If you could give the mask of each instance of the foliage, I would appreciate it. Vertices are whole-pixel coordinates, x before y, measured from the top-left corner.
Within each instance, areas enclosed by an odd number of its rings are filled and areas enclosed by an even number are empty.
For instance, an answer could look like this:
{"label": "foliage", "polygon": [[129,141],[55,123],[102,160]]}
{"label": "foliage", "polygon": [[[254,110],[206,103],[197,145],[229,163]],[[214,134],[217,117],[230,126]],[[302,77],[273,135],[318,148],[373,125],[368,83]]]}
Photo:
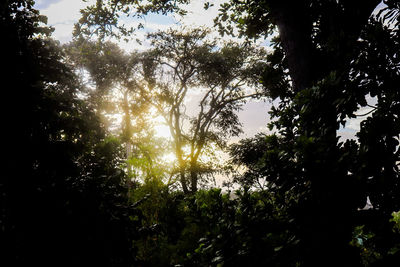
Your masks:
{"label": "foliage", "polygon": [[[11,0],[0,3],[0,26],[5,39],[4,98],[15,106],[4,110],[4,153],[6,157],[0,184],[0,248],[5,256],[1,259],[19,265],[180,266],[244,266],[391,266],[400,259],[399,216],[400,203],[399,156],[399,106],[399,1],[384,1],[388,5],[375,15],[371,15],[379,0],[329,1],[310,0],[298,1],[229,1],[222,5],[216,23],[224,34],[238,33],[249,38],[266,37],[278,33],[271,41],[274,49],[269,55],[247,44],[225,43],[220,46],[207,39],[207,30],[157,32],[148,36],[154,46],[149,51],[127,55],[114,44],[97,42],[82,37],[96,33],[101,38],[117,29],[124,36],[132,32],[117,25],[121,14],[145,15],[150,12],[183,12],[180,5],[189,1],[100,1],[83,11],[81,26],[77,25],[75,43],[65,47],[68,55],[49,37],[52,30],[42,24],[47,20],[32,8],[33,1]],[[279,101],[271,110],[270,133],[243,140],[231,147],[232,163],[243,168],[234,178],[243,186],[236,192],[223,193],[221,189],[197,190],[198,179],[214,170],[199,157],[214,144],[225,147],[224,135],[235,136],[241,131],[236,112],[247,97],[259,97],[266,93]],[[152,104],[163,115],[171,130],[183,192],[161,182],[165,167],[154,163],[164,145],[153,138],[139,119],[135,126],[131,122]],[[117,139],[108,133],[98,115],[106,113],[107,100],[124,113]],[[185,102],[189,89],[204,87],[198,113],[192,116],[185,113]],[[354,140],[341,140],[338,129],[356,118],[362,122]],[[95,90],[84,88],[72,67],[81,67],[88,71]],[[119,101],[109,101],[113,87],[121,91]],[[143,178],[141,184],[129,179],[136,175]],[[129,164],[141,170],[135,174],[130,173]],[[246,94],[247,87],[256,88],[254,94]],[[134,134],[143,136],[133,141]],[[368,198],[372,207],[365,206]]]}
{"label": "foliage", "polygon": [[[181,31],[171,30],[149,34],[148,38],[152,43],[152,49],[145,54],[144,75],[147,83],[142,87],[141,96],[154,106],[163,117],[171,132],[173,150],[177,159],[177,167],[181,184],[184,192],[196,192],[200,182],[204,182],[206,176],[215,171],[206,160],[202,159],[208,147],[214,146],[222,149],[226,147],[227,138],[238,135],[241,131],[240,124],[236,113],[247,99],[253,97],[261,97],[263,93],[257,84],[260,77],[260,71],[265,63],[263,59],[265,51],[247,45],[230,42],[218,47],[216,42],[208,39],[209,31],[205,29],[195,29],[188,31]],[[200,99],[196,107],[187,110],[187,100],[195,93],[200,94]]]}
{"label": "foliage", "polygon": [[376,235],[371,232],[369,232],[365,233],[363,227],[364,229],[364,225],[360,226],[356,226],[354,231],[353,234],[354,237],[350,244],[359,248],[360,248],[361,251],[360,251],[362,262],[364,266],[369,266],[378,260],[382,258],[381,254],[377,252],[374,245],[372,241],[375,236]]}
{"label": "foliage", "polygon": [[141,199],[144,194],[149,197],[138,206],[143,213],[143,225],[142,232],[146,233],[140,240],[135,243],[138,249],[138,257],[143,265],[157,266],[176,265],[190,265],[201,266],[210,264],[215,265],[240,266],[244,264],[284,266],[296,266],[299,260],[296,251],[298,241],[291,230],[293,226],[288,219],[285,206],[276,202],[276,198],[267,191],[257,192],[251,192],[247,189],[234,193],[222,193],[220,189],[200,190],[193,195],[184,197],[181,192],[167,192],[165,186],[150,183],[138,188],[133,195]]}
{"label": "foliage", "polygon": [[[85,88],[86,101],[91,103],[107,128],[115,135],[119,136],[125,148],[125,166],[128,177],[136,182],[155,178],[166,181],[171,177],[172,168],[167,167],[161,157],[168,152],[169,145],[167,140],[155,137],[155,132],[151,120],[154,116],[151,107],[140,94],[139,85],[142,81],[141,68],[142,54],[137,52],[128,54],[112,42],[95,42],[81,38],[78,38],[65,46],[70,61],[79,74],[87,72],[89,81]],[[123,115],[120,123],[116,123],[116,117]]]}
{"label": "foliage", "polygon": [[398,216],[398,212],[392,212],[392,218],[388,221],[394,223],[392,231],[388,232],[382,232],[383,227],[371,229],[372,228],[365,225],[355,226],[353,233],[353,238],[350,243],[353,246],[357,247],[359,249],[363,267],[364,266],[388,266],[393,263],[398,259],[398,254],[400,250],[400,237],[398,227],[399,223]]}
{"label": "foliage", "polygon": [[[301,240],[304,258],[306,265],[314,265],[325,258],[332,258],[332,265],[344,265],[331,252],[349,255],[347,264],[354,266],[360,262],[354,250],[345,244],[351,239],[351,229],[358,223],[367,224],[380,242],[375,243],[379,255],[385,255],[383,241],[393,244],[388,221],[391,212],[398,209],[399,183],[398,160],[398,106],[397,92],[399,73],[397,60],[398,42],[398,28],[394,26],[388,27],[382,19],[369,17],[379,1],[367,1],[363,3],[339,1],[299,1],[288,6],[285,1],[231,1],[221,15],[218,21],[229,20],[238,24],[242,34],[252,37],[271,34],[271,28],[279,30],[279,38],[275,40],[275,54],[282,62],[277,66],[286,66],[287,70],[279,73],[267,73],[265,80],[270,76],[274,80],[279,76],[286,81],[289,74],[291,85],[285,90],[276,91],[281,101],[278,106],[271,110],[271,115],[275,120],[269,127],[276,132],[263,142],[258,138],[243,141],[232,148],[234,160],[249,168],[241,181],[252,184],[262,177],[267,180],[269,187],[278,192],[292,191],[298,200],[299,205],[292,215],[299,226],[297,234]],[[361,117],[372,114],[361,122],[361,128],[357,135],[358,141],[350,140],[340,143],[337,130],[351,118]],[[367,212],[363,210],[368,195],[375,210]],[[386,256],[376,264],[388,264],[393,258]],[[253,158],[245,156],[261,150],[261,156]],[[360,114],[359,107],[369,107],[365,115]],[[376,97],[376,104],[371,105],[371,97]]]}
{"label": "foliage", "polygon": [[[118,23],[118,19],[122,16],[141,18],[150,13],[162,14],[165,15],[174,12],[181,15],[186,14],[185,10],[180,7],[180,4],[186,4],[190,2],[187,0],[174,0],[170,1],[160,0],[155,0],[148,2],[129,0],[118,1],[114,0],[97,0],[96,4],[89,6],[81,11],[82,16],[78,23],[75,25],[74,34],[76,36],[80,36],[91,37],[92,35],[96,35],[102,38],[106,36],[123,37],[127,38],[130,35],[135,31],[135,27],[130,27],[128,28]],[[137,26],[140,30],[143,26],[140,22]]]}
{"label": "foliage", "polygon": [[221,194],[221,190],[211,190],[207,192],[199,192],[196,197],[194,210],[200,218],[200,225],[213,225],[213,227],[205,230],[203,237],[199,240],[198,247],[193,255],[189,255],[193,262],[199,265],[206,265],[210,263],[216,265],[237,266],[241,266],[245,264],[257,265],[296,266],[296,258],[284,256],[293,253],[298,242],[293,234],[284,208],[277,203],[273,195],[266,191],[256,192],[249,192],[246,188],[242,191],[236,191],[235,195],[229,194]]}
{"label": "foliage", "polygon": [[3,133],[5,161],[3,167],[0,185],[1,207],[1,241],[2,261],[16,265],[91,265],[126,266],[134,261],[133,252],[130,243],[138,226],[130,222],[128,215],[135,213],[128,205],[124,183],[124,172],[117,167],[120,162],[118,143],[107,139],[99,121],[92,110],[78,97],[80,85],[69,65],[65,64],[65,58],[58,43],[48,37],[52,30],[40,24],[46,20],[32,6],[34,1],[6,1],[1,4],[1,15],[0,24],[5,40],[5,58],[2,62],[3,66],[4,98],[15,104],[6,108],[3,114],[9,114],[3,122],[7,129]]}
{"label": "foliage", "polygon": [[392,214],[393,218],[390,220],[395,223],[394,224],[393,231],[396,232],[400,232],[400,214],[399,210],[398,212],[393,212]]}
{"label": "foliage", "polygon": [[[111,43],[94,42],[79,37],[67,47],[71,58],[77,66],[82,66],[88,71],[97,89],[91,92],[100,110],[103,95],[117,93],[111,88],[118,88],[124,100],[110,101],[124,113],[122,137],[126,143],[128,163],[128,169],[134,167],[130,173],[149,177],[160,176],[169,176],[168,181],[174,176],[178,176],[184,192],[195,192],[199,185],[207,184],[218,166],[208,158],[214,157],[211,147],[225,148],[229,137],[238,135],[241,131],[237,113],[247,98],[263,96],[259,83],[265,64],[265,51],[248,45],[228,42],[219,47],[215,40],[209,40],[209,29],[171,30],[157,32],[147,35],[152,44],[149,50],[141,53],[135,52],[127,56],[115,45]],[[153,109],[156,114],[162,116],[171,133],[172,139],[172,150],[177,160],[170,169],[157,163],[157,153],[147,153],[159,149],[151,149],[151,144],[161,148],[162,144],[148,134],[138,138],[144,132],[151,127],[149,123],[144,123],[139,129],[140,122],[146,121]],[[196,93],[201,95],[197,109],[186,110],[187,100]],[[256,89],[249,94],[249,86]],[[133,145],[134,152],[128,152]],[[136,173],[135,168],[141,170]],[[136,120],[136,125],[131,124]]]}

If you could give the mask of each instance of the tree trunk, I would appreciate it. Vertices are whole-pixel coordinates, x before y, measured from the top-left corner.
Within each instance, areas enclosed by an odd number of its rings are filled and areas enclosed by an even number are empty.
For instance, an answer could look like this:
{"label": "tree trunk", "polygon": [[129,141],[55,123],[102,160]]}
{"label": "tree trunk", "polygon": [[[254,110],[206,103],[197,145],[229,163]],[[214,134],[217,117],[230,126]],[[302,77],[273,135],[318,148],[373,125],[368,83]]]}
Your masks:
{"label": "tree trunk", "polygon": [[185,173],[186,169],[186,165],[184,159],[183,160],[182,146],[179,140],[175,140],[175,152],[177,159],[178,163],[180,180],[184,194],[188,194],[189,193],[189,189],[187,183],[186,175]]}
{"label": "tree trunk", "polygon": [[198,171],[196,167],[196,163],[191,163],[190,171],[191,187],[191,192],[193,193],[197,192],[198,173],[197,171]]}
{"label": "tree trunk", "polygon": [[123,138],[125,142],[126,146],[126,157],[128,160],[131,156],[132,152],[132,144],[131,140],[132,136],[132,127],[130,115],[130,110],[129,106],[128,95],[129,91],[127,89],[124,93],[123,106],[124,115],[123,126]]}
{"label": "tree trunk", "polygon": [[[310,124],[304,126],[301,135],[314,138],[316,145],[316,150],[305,152],[308,164],[305,168],[305,175],[311,183],[311,195],[297,217],[302,225],[301,232],[303,243],[305,266],[357,266],[357,258],[346,260],[346,256],[355,255],[348,244],[351,238],[352,224],[351,220],[353,205],[346,203],[349,198],[345,181],[348,173],[341,173],[338,165],[340,154],[337,146],[336,129],[338,111],[327,94],[321,102],[314,105],[315,109],[302,119]],[[326,76],[337,67],[341,67],[347,63],[342,60],[347,60],[348,52],[358,37],[369,16],[375,7],[380,1],[372,0],[368,1],[349,1],[342,4],[349,9],[341,17],[346,22],[327,17],[326,22],[338,23],[330,25],[329,34],[347,33],[343,39],[338,38],[336,42],[345,41],[345,45],[339,44],[332,49],[340,49],[331,55],[333,61],[339,64],[334,64],[319,56],[311,39],[312,21],[309,16],[310,8],[308,1],[270,1],[270,11],[278,28],[282,44],[288,64],[294,92],[299,92],[311,86]],[[335,16],[334,11],[325,10],[325,16]],[[343,58],[333,58],[337,55]],[[320,131],[322,126],[325,131]]]}
{"label": "tree trunk", "polygon": [[189,194],[189,190],[187,185],[186,178],[184,170],[181,170],[180,173],[180,180],[182,187],[182,189],[185,195]]}
{"label": "tree trunk", "polygon": [[278,28],[283,48],[285,52],[288,61],[289,73],[292,79],[293,87],[296,92],[306,88],[310,85],[313,65],[313,57],[311,37],[311,28],[308,16],[307,7],[305,1],[271,1],[270,7],[273,17]]}

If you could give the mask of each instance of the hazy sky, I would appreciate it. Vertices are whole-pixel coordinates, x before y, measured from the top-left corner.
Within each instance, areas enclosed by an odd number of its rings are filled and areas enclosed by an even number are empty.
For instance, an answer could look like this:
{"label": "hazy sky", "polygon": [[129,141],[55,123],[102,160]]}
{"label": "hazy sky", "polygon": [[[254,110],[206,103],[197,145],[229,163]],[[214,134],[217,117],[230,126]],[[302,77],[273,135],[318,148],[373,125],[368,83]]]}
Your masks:
{"label": "hazy sky", "polygon": [[[214,1],[214,6],[205,12],[203,8],[204,0],[193,1],[186,9],[190,13],[182,18],[178,16],[173,16],[151,15],[146,17],[145,22],[145,29],[137,32],[135,37],[144,41],[143,45],[141,46],[135,42],[119,42],[120,46],[128,51],[139,49],[145,49],[148,44],[145,40],[145,35],[147,31],[154,31],[171,27],[179,27],[180,25],[197,26],[204,26],[213,27],[213,19],[218,13],[219,3],[223,2],[223,0]],[[48,16],[48,24],[55,28],[53,37],[63,43],[69,42],[72,37],[73,24],[77,22],[80,16],[79,10],[96,1],[90,0],[85,3],[81,0],[36,0],[36,8],[40,10],[42,14]],[[239,115],[245,133],[240,137],[250,137],[261,131],[265,132],[269,117],[268,112],[272,103],[256,102],[252,101],[245,105]],[[362,117],[349,121],[344,129],[339,130],[339,134],[344,138],[353,138],[355,133],[359,128],[360,121],[365,118]],[[139,23],[131,20],[129,21],[124,20],[124,24],[135,23]],[[365,113],[365,110],[360,110],[359,114]]]}
{"label": "hazy sky", "polygon": [[[145,35],[147,31],[155,31],[161,29],[165,29],[169,27],[179,27],[179,25],[198,26],[213,26],[213,20],[218,13],[218,3],[223,1],[215,1],[215,5],[205,12],[203,6],[205,1],[195,1],[186,8],[190,14],[184,17],[176,16],[148,15],[144,21],[146,30],[138,31],[135,37],[144,40],[143,47],[133,41],[128,43],[122,41],[118,44],[128,51],[139,49],[145,49],[148,45],[145,40]],[[38,0],[35,7],[40,10],[41,14],[48,16],[48,25],[55,27],[53,37],[62,43],[71,42],[73,26],[80,18],[80,10],[95,1],[91,0],[86,3],[81,0]],[[271,104],[267,102],[258,102],[252,101],[244,106],[242,111],[238,114],[243,126],[244,134],[240,137],[250,137],[261,131],[265,131],[268,120],[268,114]],[[132,21],[124,21],[125,24],[130,23],[136,23]]]}

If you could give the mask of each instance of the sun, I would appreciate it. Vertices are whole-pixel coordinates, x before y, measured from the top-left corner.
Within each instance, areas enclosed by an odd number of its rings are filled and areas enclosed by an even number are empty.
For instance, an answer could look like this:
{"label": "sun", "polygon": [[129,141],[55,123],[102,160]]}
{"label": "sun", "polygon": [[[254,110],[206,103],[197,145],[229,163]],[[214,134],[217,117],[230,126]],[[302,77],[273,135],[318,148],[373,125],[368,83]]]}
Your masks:
{"label": "sun", "polygon": [[168,153],[165,153],[162,157],[162,159],[165,163],[170,164],[171,164],[177,161],[175,154],[172,152]]}
{"label": "sun", "polygon": [[167,125],[157,122],[156,123],[154,127],[155,135],[157,137],[159,137],[169,139],[171,139],[172,138],[169,127]]}

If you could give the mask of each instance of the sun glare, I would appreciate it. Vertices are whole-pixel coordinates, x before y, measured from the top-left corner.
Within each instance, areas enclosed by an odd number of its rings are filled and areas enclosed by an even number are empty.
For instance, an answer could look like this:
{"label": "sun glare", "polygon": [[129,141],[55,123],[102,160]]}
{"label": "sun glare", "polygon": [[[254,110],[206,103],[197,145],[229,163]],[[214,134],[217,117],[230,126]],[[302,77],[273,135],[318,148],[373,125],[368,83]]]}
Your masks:
{"label": "sun glare", "polygon": [[162,158],[162,159],[165,163],[170,164],[174,163],[176,161],[176,157],[174,153],[173,152],[169,152],[171,153],[164,154]]}
{"label": "sun glare", "polygon": [[171,135],[169,127],[167,125],[157,122],[156,123],[154,127],[155,135],[157,137],[159,137],[169,139],[171,139],[172,136]]}

